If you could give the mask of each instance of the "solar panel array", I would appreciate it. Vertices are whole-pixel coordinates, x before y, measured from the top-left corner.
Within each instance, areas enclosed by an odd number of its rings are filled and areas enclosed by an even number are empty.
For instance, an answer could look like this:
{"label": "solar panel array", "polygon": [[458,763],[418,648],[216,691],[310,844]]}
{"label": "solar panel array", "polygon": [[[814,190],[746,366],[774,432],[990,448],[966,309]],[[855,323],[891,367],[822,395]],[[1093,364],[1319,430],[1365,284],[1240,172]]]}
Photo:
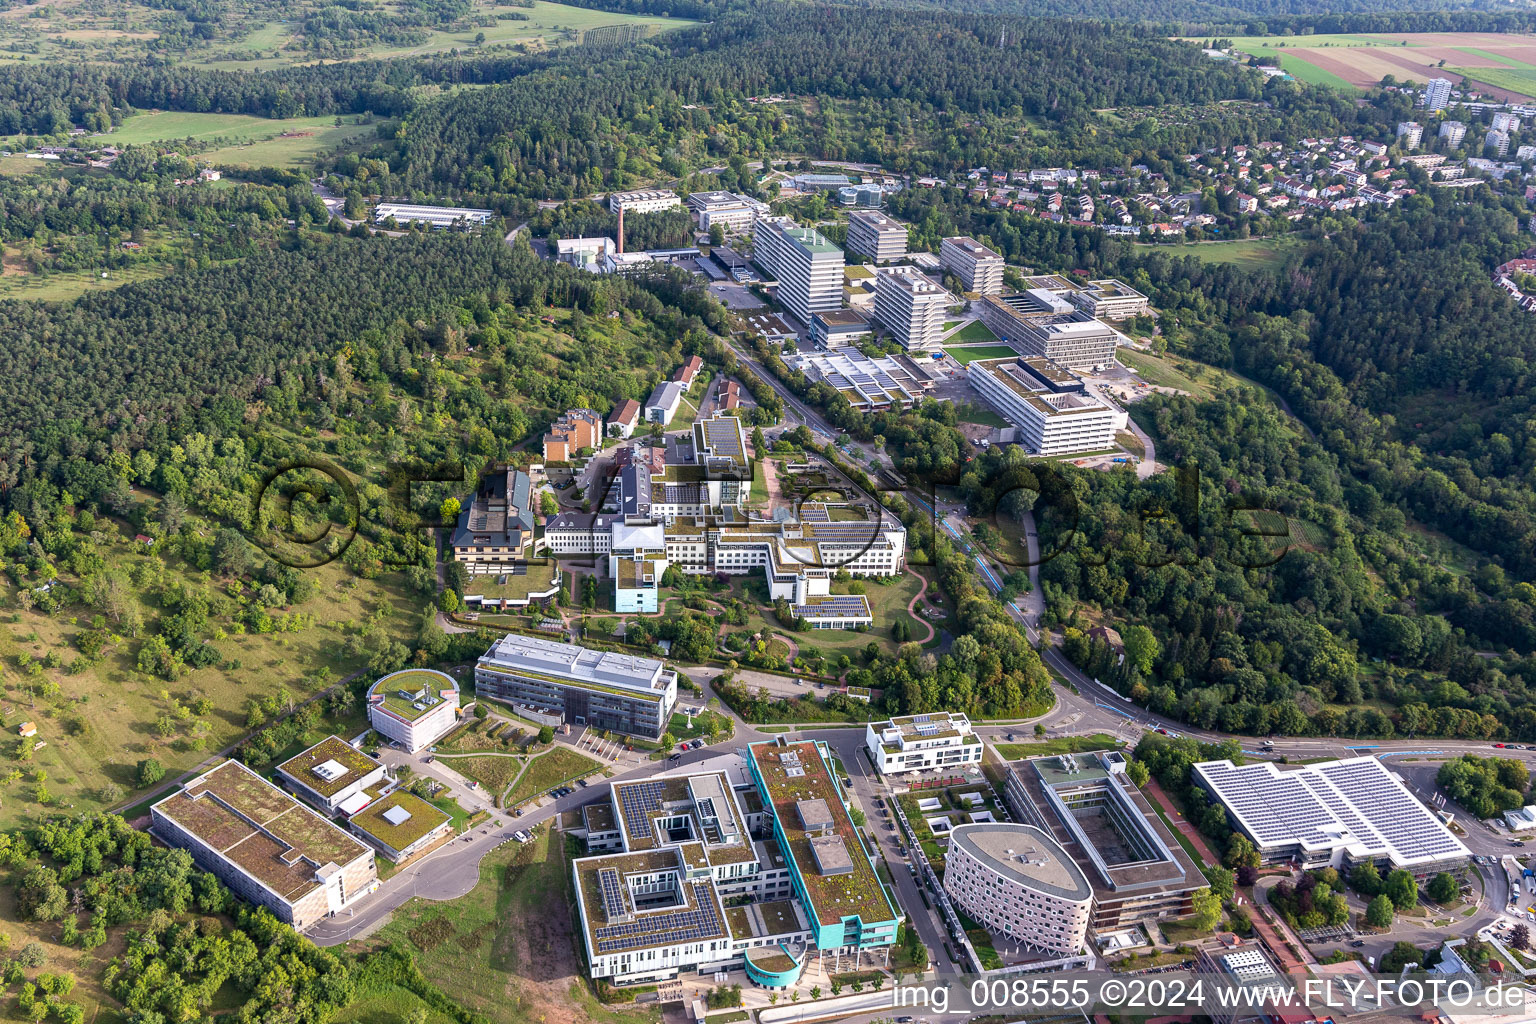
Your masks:
{"label": "solar panel array", "polygon": [[662,809],[663,782],[647,781],[621,786],[619,791],[626,832],[633,839],[648,839],[652,836],[649,814]]}
{"label": "solar panel array", "polygon": [[651,946],[687,943],[724,937],[725,932],[709,886],[702,883],[690,883],[693,907],[684,909],[646,914],[631,922],[606,925],[593,930],[598,952],[604,954]]}
{"label": "solar panel array", "polygon": [[865,521],[820,522],[807,525],[806,533],[818,542],[865,543],[881,529],[881,523],[873,520]]}
{"label": "solar panel array", "polygon": [[828,617],[853,617],[869,615],[866,599],[861,595],[832,595],[807,604],[793,606],[793,613],[797,616],[805,618]]}
{"label": "solar panel array", "polygon": [[1278,845],[1296,841],[1308,847],[1357,846],[1378,856],[1391,854],[1400,862],[1420,862],[1468,855],[1466,848],[1373,757],[1341,760],[1281,773],[1267,762],[1238,768],[1226,762],[1205,763],[1198,768],[1222,801],[1262,845]]}
{"label": "solar panel array", "polygon": [[737,463],[745,462],[746,457],[739,426],[739,420],[733,417],[726,417],[722,419],[712,418],[704,423],[705,441],[714,456],[729,459]]}
{"label": "solar panel array", "polygon": [[597,875],[604,907],[605,919],[610,922],[617,922],[626,920],[631,916],[624,888],[616,868],[599,868]]}
{"label": "solar panel array", "polygon": [[823,507],[817,506],[803,505],[800,510],[800,518],[803,523],[830,523],[830,513]]}

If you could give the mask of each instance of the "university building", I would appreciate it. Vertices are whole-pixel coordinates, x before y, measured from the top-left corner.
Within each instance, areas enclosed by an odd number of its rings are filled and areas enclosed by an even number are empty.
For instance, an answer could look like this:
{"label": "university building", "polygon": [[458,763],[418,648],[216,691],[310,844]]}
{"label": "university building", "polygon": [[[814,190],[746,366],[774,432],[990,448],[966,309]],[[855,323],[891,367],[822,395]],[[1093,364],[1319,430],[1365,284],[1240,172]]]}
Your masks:
{"label": "university building", "polygon": [[233,759],[212,768],[151,807],[151,832],[168,845],[189,851],[199,867],[215,875],[242,899],[267,908],[278,918],[300,931],[342,910],[377,886],[377,872],[372,849]]}
{"label": "university building", "polygon": [[981,764],[983,752],[983,742],[974,735],[970,722],[965,714],[946,712],[898,717],[882,722],[870,722],[866,728],[865,747],[877,771],[884,776],[915,772],[953,769]]}
{"label": "university building", "polygon": [[554,724],[564,722],[656,740],[667,730],[677,698],[677,674],[659,660],[590,649],[545,638],[510,634],[497,641],[478,661],[475,673],[478,695],[509,704],[535,722]]}

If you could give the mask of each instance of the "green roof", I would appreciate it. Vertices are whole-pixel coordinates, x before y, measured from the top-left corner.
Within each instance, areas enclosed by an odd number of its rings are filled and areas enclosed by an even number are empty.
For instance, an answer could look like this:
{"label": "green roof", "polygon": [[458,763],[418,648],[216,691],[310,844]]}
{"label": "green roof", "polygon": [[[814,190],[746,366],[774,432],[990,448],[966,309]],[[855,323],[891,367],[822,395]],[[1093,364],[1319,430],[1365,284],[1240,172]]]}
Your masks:
{"label": "green roof", "polygon": [[370,690],[370,702],[375,703],[381,696],[383,707],[407,721],[414,721],[432,710],[436,702],[417,709],[415,700],[401,697],[400,692],[415,694],[425,690],[438,697],[445,691],[457,692],[457,683],[445,673],[422,669],[409,669],[390,674],[378,680]]}
{"label": "green roof", "polygon": [[[302,752],[279,766],[280,772],[318,794],[329,797],[381,767],[380,763],[333,735]],[[334,761],[342,766],[344,773],[329,780],[315,772],[316,767],[329,761]]]}
{"label": "green roof", "polygon": [[[452,818],[448,813],[408,792],[398,790],[370,805],[349,820],[353,826],[392,850],[402,851]],[[391,824],[383,815],[393,807],[401,807],[411,815],[401,824]]]}

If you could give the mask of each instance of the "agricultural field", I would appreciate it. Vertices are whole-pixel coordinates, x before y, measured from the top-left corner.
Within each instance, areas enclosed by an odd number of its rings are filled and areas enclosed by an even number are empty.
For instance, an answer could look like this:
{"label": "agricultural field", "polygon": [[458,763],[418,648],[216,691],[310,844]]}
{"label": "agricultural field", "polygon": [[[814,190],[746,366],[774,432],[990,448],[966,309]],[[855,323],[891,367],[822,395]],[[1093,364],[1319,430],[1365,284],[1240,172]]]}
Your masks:
{"label": "agricultural field", "polygon": [[1459,33],[1337,34],[1238,37],[1233,40],[1233,49],[1259,57],[1278,57],[1284,70],[1303,81],[1349,89],[1373,87],[1389,74],[1400,81],[1426,82],[1430,77],[1462,78],[1503,99],[1521,99],[1536,96],[1536,36],[1478,32]]}

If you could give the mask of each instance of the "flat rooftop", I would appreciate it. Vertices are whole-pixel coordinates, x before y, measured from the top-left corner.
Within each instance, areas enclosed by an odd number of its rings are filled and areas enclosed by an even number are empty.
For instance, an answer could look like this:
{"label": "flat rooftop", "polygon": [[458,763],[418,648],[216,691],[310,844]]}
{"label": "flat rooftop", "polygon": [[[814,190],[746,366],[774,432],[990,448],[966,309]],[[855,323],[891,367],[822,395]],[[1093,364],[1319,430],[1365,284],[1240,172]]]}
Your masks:
{"label": "flat rooftop", "polygon": [[153,805],[155,810],[225,857],[290,904],[318,888],[317,872],[330,863],[341,867],[371,852],[365,845],[238,762],[228,760],[189,783],[183,790]]}
{"label": "flat rooftop", "polygon": [[1003,875],[1036,890],[1074,902],[1087,902],[1094,893],[1084,874],[1061,847],[1042,830],[1030,825],[1007,823],[982,823],[958,825],[948,834],[951,844],[956,845]]}
{"label": "flat rooftop", "polygon": [[[358,750],[336,736],[330,736],[280,765],[278,771],[322,796],[329,797],[363,778],[382,767],[381,763]],[[338,775],[333,765],[342,769]]]}
{"label": "flat rooftop", "polygon": [[[1119,783],[1090,755],[1052,755],[1011,763],[1008,768],[1048,827],[1052,838],[1084,870],[1099,900],[1148,896],[1198,888],[1207,884],[1204,875],[1136,787]],[[1076,790],[1105,789],[1114,785],[1124,801],[1122,808],[1128,820],[1118,825],[1109,819],[1089,813],[1074,815],[1064,804],[1066,796]],[[1145,849],[1135,850],[1128,846],[1120,829],[1128,827],[1142,833]]]}
{"label": "flat rooftop", "polygon": [[451,815],[417,796],[402,790],[397,790],[370,805],[349,819],[352,825],[378,840],[384,845],[397,851],[405,849],[445,823],[451,820]]}
{"label": "flat rooftop", "polygon": [[[656,851],[604,855],[574,860],[578,899],[589,948],[597,956],[731,937],[726,914],[714,885],[708,877],[686,879],[689,864],[681,847],[671,847]],[[644,893],[646,903],[638,903],[629,881],[632,876],[644,876],[649,883],[661,876],[671,883],[673,899],[656,898],[657,892]]]}
{"label": "flat rooftop", "polygon": [[665,697],[669,679],[660,660],[617,653],[593,650],[551,639],[510,634],[499,639],[479,661],[479,667],[574,685],[604,688],[621,694],[660,700]]}
{"label": "flat rooftop", "polygon": [[1194,764],[1195,778],[1216,796],[1243,829],[1262,847],[1297,845],[1310,850],[1347,849],[1355,860],[1366,856],[1388,859],[1394,867],[1411,867],[1470,857],[1469,849],[1378,760],[1367,756],[1283,769],[1267,761],[1239,767],[1225,760]]}
{"label": "flat rooftop", "polygon": [[[811,903],[810,912],[821,925],[835,924],[849,917],[858,917],[866,924],[896,919],[897,915],[863,849],[826,764],[814,742],[805,741],[783,745],[770,741],[750,745],[749,752],[787,843],[789,853]],[[811,845],[811,835],[802,827],[797,805],[800,801],[824,800],[832,821],[834,834],[843,837],[851,852],[852,870],[845,873],[825,875],[820,872]]]}
{"label": "flat rooftop", "polygon": [[723,771],[619,782],[612,786],[610,819],[612,826],[622,829],[626,851],[655,849],[687,842],[702,843],[703,853],[711,864],[741,863],[755,858],[750,836],[730,782]]}
{"label": "flat rooftop", "polygon": [[369,704],[381,704],[385,710],[408,722],[413,722],[439,706],[446,696],[457,694],[457,682],[449,675],[434,670],[408,669],[382,677],[369,689]]}
{"label": "flat rooftop", "polygon": [[978,242],[974,239],[966,236],[955,236],[943,240],[944,243],[957,247],[975,259],[980,260],[990,259],[1001,260],[1001,255]]}

